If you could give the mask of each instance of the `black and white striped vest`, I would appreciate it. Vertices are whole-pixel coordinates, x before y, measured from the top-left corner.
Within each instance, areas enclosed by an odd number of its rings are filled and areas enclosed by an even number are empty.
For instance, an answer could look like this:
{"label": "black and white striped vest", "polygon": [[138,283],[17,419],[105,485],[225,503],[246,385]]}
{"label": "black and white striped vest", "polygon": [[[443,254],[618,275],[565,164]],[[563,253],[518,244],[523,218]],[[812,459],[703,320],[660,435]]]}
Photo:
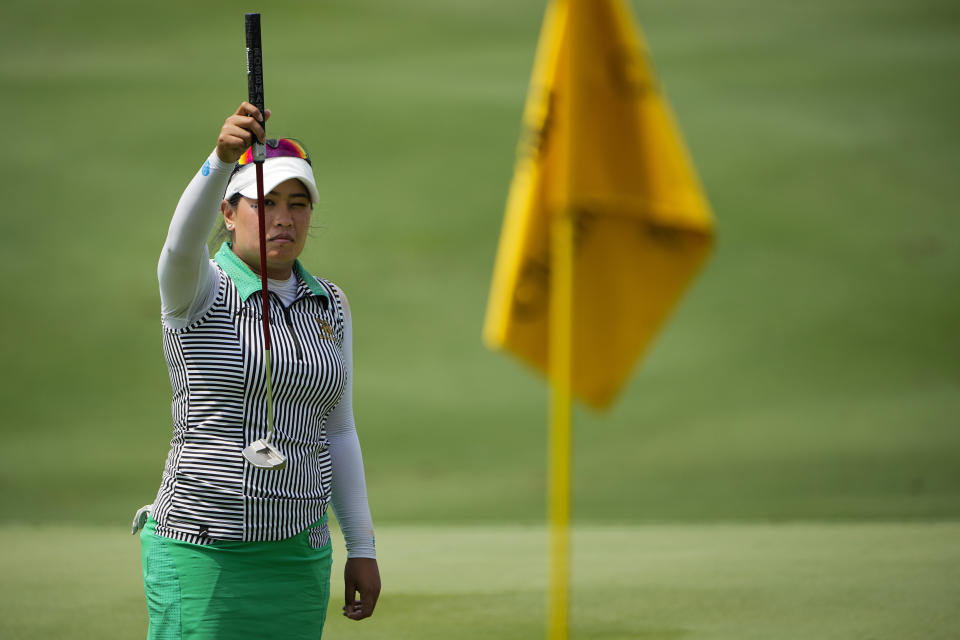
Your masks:
{"label": "black and white striped vest", "polygon": [[[220,277],[215,302],[199,320],[180,330],[164,328],[164,350],[172,387],[173,437],[153,513],[160,536],[201,544],[216,540],[261,541],[282,539],[298,534],[324,516],[331,497],[332,466],[325,429],[326,418],[341,399],[347,376],[342,350],[344,318],[339,290],[334,284],[308,274],[298,262],[293,267],[299,283],[296,300],[287,308],[274,293],[270,295],[271,364],[275,431],[273,443],[287,458],[287,466],[280,470],[260,470],[247,463],[240,452],[249,444],[266,436],[267,416],[260,279],[224,244],[214,259]],[[329,538],[325,527],[310,534],[316,547]]]}

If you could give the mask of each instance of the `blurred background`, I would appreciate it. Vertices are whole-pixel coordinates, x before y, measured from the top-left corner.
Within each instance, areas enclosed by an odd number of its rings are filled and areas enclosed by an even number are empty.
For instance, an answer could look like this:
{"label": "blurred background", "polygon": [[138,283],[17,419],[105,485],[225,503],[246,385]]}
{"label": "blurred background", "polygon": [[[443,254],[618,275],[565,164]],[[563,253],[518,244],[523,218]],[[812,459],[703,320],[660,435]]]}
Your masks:
{"label": "blurred background", "polygon": [[[355,408],[377,526],[537,526],[544,522],[547,385],[513,357],[484,350],[480,330],[544,2],[527,0],[283,1],[260,8],[232,3],[6,0],[0,8],[0,83],[7,135],[0,161],[2,192],[0,343],[0,524],[21,537],[50,526],[125,528],[134,511],[156,494],[171,432],[169,381],[162,355],[156,265],[169,220],[182,190],[213,148],[221,123],[246,96],[242,13],[263,10],[265,89],[270,135],[300,137],[312,154],[322,196],[303,264],[342,286],[350,296],[355,328]],[[960,6],[948,0],[630,1],[717,217],[718,247],[610,412],[576,411],[573,520],[580,525],[824,522],[947,522],[960,517],[960,158]]]}

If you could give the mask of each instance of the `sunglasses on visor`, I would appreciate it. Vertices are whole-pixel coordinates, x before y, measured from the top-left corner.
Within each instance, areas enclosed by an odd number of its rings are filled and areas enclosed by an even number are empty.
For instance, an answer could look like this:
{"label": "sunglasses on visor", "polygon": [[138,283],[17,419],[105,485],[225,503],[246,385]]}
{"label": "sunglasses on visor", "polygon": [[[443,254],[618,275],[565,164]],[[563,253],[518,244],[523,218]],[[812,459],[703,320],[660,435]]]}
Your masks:
{"label": "sunglasses on visor", "polygon": [[[294,139],[288,138],[282,138],[278,139],[266,139],[266,158],[289,157],[302,159],[312,166],[312,163],[308,153],[302,144]],[[238,161],[238,167],[242,167],[253,162],[253,147],[247,149]]]}

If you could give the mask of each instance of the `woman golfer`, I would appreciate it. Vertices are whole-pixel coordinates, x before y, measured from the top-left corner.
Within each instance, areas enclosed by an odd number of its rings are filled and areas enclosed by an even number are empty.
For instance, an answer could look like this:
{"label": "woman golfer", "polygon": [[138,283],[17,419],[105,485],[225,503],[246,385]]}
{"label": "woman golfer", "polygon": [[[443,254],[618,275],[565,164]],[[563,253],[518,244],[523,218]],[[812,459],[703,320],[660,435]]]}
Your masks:
{"label": "woman golfer", "polygon": [[[186,189],[176,208],[159,262],[164,349],[172,386],[173,437],[156,502],[139,513],[134,526],[142,525],[142,562],[149,617],[148,638],[233,639],[251,638],[320,639],[329,599],[331,552],[326,510],[332,504],[347,544],[344,615],[357,621],[372,615],[381,588],[362,460],[352,409],[351,315],[346,296],[334,283],[310,275],[297,259],[305,246],[318,193],[309,158],[303,146],[291,139],[264,140],[263,113],[246,101],[223,124],[216,147]],[[270,444],[285,464],[265,469],[245,458],[244,449],[267,436],[267,388],[263,329],[256,182],[250,147],[255,138],[267,144],[264,179],[273,423]],[[230,237],[210,260],[205,241],[219,219]]]}

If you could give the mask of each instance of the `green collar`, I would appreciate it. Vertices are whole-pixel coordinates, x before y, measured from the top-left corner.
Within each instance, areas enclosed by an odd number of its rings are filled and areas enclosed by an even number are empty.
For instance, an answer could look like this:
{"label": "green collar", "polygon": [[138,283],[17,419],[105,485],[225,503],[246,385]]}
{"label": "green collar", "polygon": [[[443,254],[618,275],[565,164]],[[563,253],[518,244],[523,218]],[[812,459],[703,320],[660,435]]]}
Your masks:
{"label": "green collar", "polygon": [[[231,243],[226,240],[214,257],[215,261],[232,280],[242,300],[246,301],[249,296],[261,290],[261,278],[252,271],[232,250]],[[300,262],[296,260],[293,266],[293,271],[313,294],[329,299],[328,294],[316,279],[304,269]]]}

